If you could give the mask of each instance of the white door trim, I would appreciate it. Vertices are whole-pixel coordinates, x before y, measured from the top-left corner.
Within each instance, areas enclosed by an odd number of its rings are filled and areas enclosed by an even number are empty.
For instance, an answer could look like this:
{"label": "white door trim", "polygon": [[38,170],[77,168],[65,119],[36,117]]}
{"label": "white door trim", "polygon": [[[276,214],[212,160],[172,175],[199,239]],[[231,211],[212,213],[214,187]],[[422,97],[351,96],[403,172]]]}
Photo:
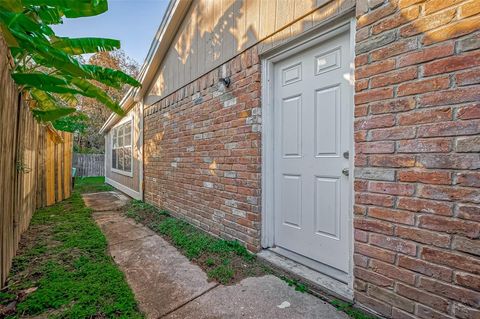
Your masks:
{"label": "white door trim", "polygon": [[[338,34],[349,31],[352,62],[350,76],[351,85],[354,86],[354,68],[353,59],[355,55],[355,19],[348,15],[347,17],[343,16],[329,26],[323,26],[310,31],[286,46],[266,52],[262,57],[262,174],[262,223],[261,244],[263,248],[269,248],[273,246],[275,242],[274,233],[274,213],[273,209],[274,191],[274,135],[273,92],[274,88],[273,79],[274,63],[322,42]],[[353,205],[354,201],[353,182],[354,178],[353,169],[354,146],[353,131],[353,122],[354,94],[351,95],[351,111],[352,125],[351,129],[350,164],[351,171],[350,175],[351,191],[352,189],[349,208],[350,240],[349,258],[350,260],[350,278],[348,286],[353,289]],[[352,93],[355,91],[352,86]]]}

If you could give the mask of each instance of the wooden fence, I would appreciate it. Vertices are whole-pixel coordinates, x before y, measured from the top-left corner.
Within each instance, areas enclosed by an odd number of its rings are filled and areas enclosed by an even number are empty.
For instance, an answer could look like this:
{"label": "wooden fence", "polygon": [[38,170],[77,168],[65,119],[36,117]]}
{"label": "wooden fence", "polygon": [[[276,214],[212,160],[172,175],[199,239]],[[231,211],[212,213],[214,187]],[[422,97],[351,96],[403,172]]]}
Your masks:
{"label": "wooden fence", "polygon": [[76,172],[76,176],[80,176],[84,177],[89,176],[105,176],[105,159],[104,154],[86,154],[74,153],[73,158],[73,167],[77,169]]}
{"label": "wooden fence", "polygon": [[11,65],[8,50],[0,34],[0,288],[4,284],[11,266],[11,262],[16,252],[21,235],[28,228],[32,214],[38,208],[50,205],[69,197],[71,193],[72,137],[70,133],[58,133],[35,121],[27,104],[23,102],[17,88],[10,77]]}

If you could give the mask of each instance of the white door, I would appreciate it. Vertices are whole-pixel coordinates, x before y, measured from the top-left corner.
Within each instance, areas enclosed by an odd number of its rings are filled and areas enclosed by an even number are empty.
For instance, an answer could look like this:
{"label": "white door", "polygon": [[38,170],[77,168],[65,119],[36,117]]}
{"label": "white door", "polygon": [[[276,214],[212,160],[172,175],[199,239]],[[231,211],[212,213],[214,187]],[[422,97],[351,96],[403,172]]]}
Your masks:
{"label": "white door", "polygon": [[350,64],[352,60],[350,49],[350,33],[345,32],[274,64],[274,206],[274,218],[275,222],[274,245],[339,272],[349,274],[351,229],[350,209],[351,205],[351,184],[346,170],[350,169],[348,155],[343,153],[350,151],[352,135],[352,90],[350,82]]}

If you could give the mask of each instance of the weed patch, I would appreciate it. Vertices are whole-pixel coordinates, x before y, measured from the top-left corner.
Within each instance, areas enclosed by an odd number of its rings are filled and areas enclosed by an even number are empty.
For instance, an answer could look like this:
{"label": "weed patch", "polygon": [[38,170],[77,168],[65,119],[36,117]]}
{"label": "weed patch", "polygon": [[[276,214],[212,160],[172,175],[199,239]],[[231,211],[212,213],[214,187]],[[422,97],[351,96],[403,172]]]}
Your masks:
{"label": "weed patch", "polygon": [[[6,318],[17,318],[25,316],[36,316],[52,318],[143,318],[137,307],[133,294],[126,282],[124,276],[107,253],[107,241],[92,218],[90,209],[86,208],[77,188],[70,198],[55,205],[38,211],[34,214],[30,228],[22,237],[18,254],[14,260],[12,270],[5,290],[0,295],[1,305],[17,300],[16,313],[11,314]],[[79,184],[82,191],[105,188],[103,184],[90,179],[87,186]],[[26,290],[31,292],[25,294]]]}
{"label": "weed patch", "polygon": [[106,191],[111,191],[115,189],[110,185],[106,184],[105,183],[105,179],[102,175],[98,177],[76,177],[75,179],[75,183],[74,190],[79,192],[80,193],[90,193]]}
{"label": "weed patch", "polygon": [[353,305],[349,303],[338,300],[334,300],[330,302],[333,306],[334,306],[340,311],[344,312],[352,318],[357,319],[378,319],[377,317],[367,314],[361,310],[353,307]]}
{"label": "weed patch", "polygon": [[176,247],[188,258],[205,270],[209,278],[223,284],[233,284],[247,277],[260,276],[271,272],[266,266],[257,261],[255,255],[248,252],[246,248],[236,241],[225,240],[214,237],[181,220],[171,217],[169,213],[158,209],[153,206],[137,200],[133,200],[127,208],[125,212],[126,216],[132,218],[138,222],[143,224],[160,234]]}

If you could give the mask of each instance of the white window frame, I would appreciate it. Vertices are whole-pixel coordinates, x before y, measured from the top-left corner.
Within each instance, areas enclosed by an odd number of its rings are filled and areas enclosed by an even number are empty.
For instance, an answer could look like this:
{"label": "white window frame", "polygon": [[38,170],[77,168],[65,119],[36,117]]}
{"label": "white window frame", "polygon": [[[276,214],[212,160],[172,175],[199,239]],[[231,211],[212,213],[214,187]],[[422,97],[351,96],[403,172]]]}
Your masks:
{"label": "white window frame", "polygon": [[[134,140],[134,119],[133,115],[129,115],[131,116],[126,117],[111,129],[110,132],[111,137],[110,140],[110,161],[111,171],[118,174],[124,175],[129,177],[133,177],[133,160],[134,154],[133,150]],[[131,150],[130,163],[130,171],[127,171],[119,169],[113,168],[113,162],[112,164],[113,159],[114,141],[114,137],[115,131],[117,128],[129,122],[130,122],[130,126],[131,130],[130,134],[131,138],[130,145]]]}

